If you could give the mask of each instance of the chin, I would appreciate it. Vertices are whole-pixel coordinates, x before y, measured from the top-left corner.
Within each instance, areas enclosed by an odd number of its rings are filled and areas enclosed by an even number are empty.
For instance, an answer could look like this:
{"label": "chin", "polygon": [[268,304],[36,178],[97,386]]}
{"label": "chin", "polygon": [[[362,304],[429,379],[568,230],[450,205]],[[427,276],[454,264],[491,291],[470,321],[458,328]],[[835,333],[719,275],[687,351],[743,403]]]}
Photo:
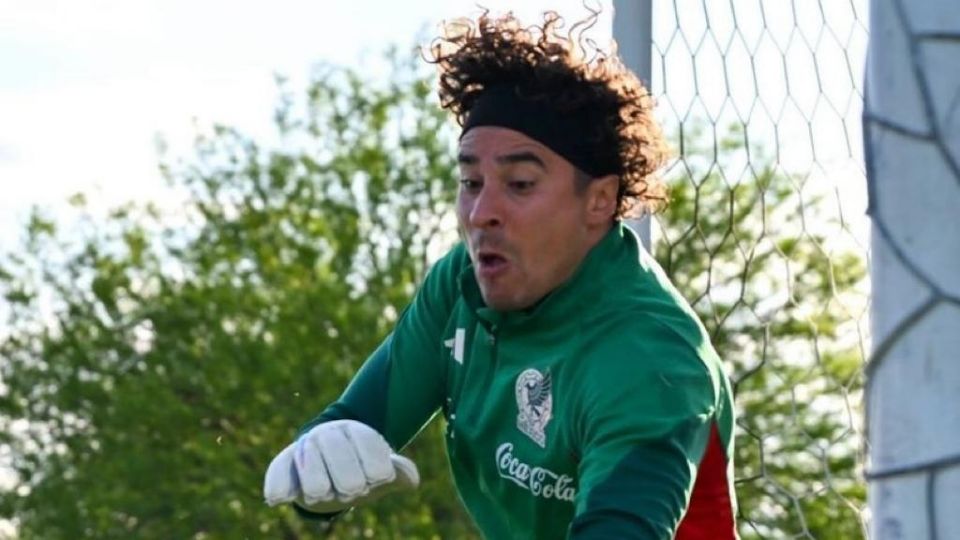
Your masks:
{"label": "chin", "polygon": [[487,295],[482,295],[485,305],[488,307],[498,311],[505,311],[509,310],[509,303],[499,298],[495,297],[491,297]]}
{"label": "chin", "polygon": [[521,298],[516,298],[503,295],[492,295],[481,291],[484,302],[488,307],[501,312],[521,310],[535,303],[536,302],[526,301]]}

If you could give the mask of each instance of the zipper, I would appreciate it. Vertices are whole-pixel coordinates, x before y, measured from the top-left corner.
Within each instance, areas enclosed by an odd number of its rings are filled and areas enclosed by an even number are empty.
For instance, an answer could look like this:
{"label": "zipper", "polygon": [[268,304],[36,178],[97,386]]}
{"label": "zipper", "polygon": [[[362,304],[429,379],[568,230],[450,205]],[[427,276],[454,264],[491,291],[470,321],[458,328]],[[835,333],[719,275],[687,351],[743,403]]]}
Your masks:
{"label": "zipper", "polygon": [[487,341],[490,347],[489,365],[484,375],[482,388],[486,390],[490,389],[493,381],[494,375],[498,367],[497,350],[498,352],[497,325],[491,325],[488,331]]}
{"label": "zipper", "polygon": [[[448,453],[452,456],[456,453],[455,437],[458,409],[463,397],[463,388],[466,383],[468,362],[466,357],[470,357],[469,362],[477,362],[479,358],[472,358],[470,354],[465,354],[465,362],[461,366],[464,370],[461,374],[460,379],[457,383],[452,395],[447,396],[448,415],[447,422]],[[479,326],[488,332],[485,339],[489,347],[489,359],[485,370],[481,376],[482,384],[478,387],[482,389],[488,389],[492,383],[498,364],[497,360],[498,338],[496,334],[497,326],[492,324],[489,328],[482,324]],[[482,411],[482,407],[477,406],[478,415]],[[468,406],[474,404],[468,402]]]}

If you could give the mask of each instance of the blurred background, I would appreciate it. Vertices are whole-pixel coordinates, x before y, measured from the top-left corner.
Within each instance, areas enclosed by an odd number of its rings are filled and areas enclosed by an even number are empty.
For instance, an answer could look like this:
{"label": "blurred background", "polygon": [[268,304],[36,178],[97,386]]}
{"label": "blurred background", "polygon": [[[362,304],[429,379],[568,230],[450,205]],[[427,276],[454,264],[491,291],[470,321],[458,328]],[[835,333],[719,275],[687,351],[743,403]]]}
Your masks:
{"label": "blurred background", "polygon": [[[474,1],[239,2],[0,1],[0,409],[0,538],[313,538],[322,534],[287,508],[266,508],[260,495],[264,468],[302,424],[337,396],[375,344],[388,332],[431,262],[456,241],[453,216],[456,126],[437,108],[432,70],[415,48],[429,45],[441,20],[481,13]],[[866,535],[862,414],[869,300],[867,199],[860,122],[867,29],[866,0],[833,3],[738,0],[729,2],[656,2],[648,37],[650,73],[641,75],[659,101],[658,113],[675,153],[666,170],[673,202],[650,223],[651,250],[703,319],[735,382],[738,413],[736,472],[743,538],[854,538]],[[414,496],[391,497],[345,515],[330,538],[477,538],[451,486],[438,420],[406,452],[419,464],[424,483]],[[572,24],[590,14],[580,1],[486,2],[494,13],[510,9],[531,25],[549,8]],[[613,5],[607,0],[588,3],[603,11],[584,37],[607,51],[614,35]],[[643,31],[639,21],[619,20],[617,32]]]}

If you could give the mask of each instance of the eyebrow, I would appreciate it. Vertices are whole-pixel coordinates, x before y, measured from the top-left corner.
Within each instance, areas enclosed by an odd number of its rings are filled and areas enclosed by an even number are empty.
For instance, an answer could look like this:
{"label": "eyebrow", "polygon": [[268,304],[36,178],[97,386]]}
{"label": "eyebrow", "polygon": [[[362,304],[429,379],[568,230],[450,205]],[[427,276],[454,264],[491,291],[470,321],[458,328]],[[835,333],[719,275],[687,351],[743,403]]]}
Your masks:
{"label": "eyebrow", "polygon": [[[522,151],[497,157],[495,162],[502,164],[532,163],[545,170],[546,166],[545,162],[538,156],[534,153],[529,151]],[[458,163],[462,165],[475,165],[479,160],[475,155],[462,152],[458,154]]]}

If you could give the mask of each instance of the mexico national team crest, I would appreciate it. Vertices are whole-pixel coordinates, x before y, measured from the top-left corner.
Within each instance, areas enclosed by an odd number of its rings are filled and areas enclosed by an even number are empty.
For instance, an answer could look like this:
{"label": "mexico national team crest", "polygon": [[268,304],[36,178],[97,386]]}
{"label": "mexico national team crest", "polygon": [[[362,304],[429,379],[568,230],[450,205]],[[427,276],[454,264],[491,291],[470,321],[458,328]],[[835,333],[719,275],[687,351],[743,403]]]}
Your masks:
{"label": "mexico national team crest", "polygon": [[545,447],[545,429],[552,416],[551,376],[549,371],[542,373],[535,369],[531,368],[522,372],[516,380],[515,391],[518,409],[517,425],[518,429],[528,436],[541,447]]}

